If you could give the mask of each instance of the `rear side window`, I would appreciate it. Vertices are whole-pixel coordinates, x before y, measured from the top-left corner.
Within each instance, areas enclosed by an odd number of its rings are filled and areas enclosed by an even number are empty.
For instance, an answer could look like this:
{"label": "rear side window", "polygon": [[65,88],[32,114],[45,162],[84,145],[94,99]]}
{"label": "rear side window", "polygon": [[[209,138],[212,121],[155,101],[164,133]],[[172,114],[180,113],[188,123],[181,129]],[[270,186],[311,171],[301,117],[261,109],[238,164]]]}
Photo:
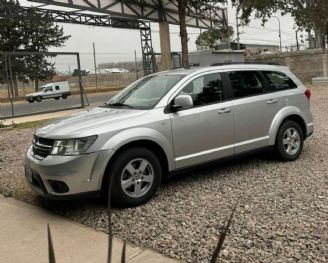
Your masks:
{"label": "rear side window", "polygon": [[264,71],[262,72],[266,79],[268,80],[270,87],[271,90],[281,90],[297,88],[297,86],[291,78],[290,78],[285,74],[281,72],[268,71]]}
{"label": "rear side window", "polygon": [[257,95],[263,94],[265,91],[265,86],[259,73],[255,71],[236,71],[234,72],[229,72],[228,74],[232,88],[233,96],[233,98],[240,98]]}
{"label": "rear side window", "polygon": [[213,74],[210,74],[199,77],[192,81],[183,88],[179,95],[183,95],[187,94],[191,96],[193,100],[194,106],[195,107],[203,106],[211,104],[220,102],[224,100],[224,91],[221,76],[218,72]]}

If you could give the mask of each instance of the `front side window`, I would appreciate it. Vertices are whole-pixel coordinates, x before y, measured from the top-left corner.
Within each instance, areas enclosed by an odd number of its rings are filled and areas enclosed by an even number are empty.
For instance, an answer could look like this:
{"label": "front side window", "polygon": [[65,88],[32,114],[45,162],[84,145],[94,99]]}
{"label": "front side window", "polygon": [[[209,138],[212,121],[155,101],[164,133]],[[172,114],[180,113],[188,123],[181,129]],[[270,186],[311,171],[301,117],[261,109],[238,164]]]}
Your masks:
{"label": "front side window", "polygon": [[52,92],[53,91],[52,87],[46,87],[45,89],[44,87],[44,92]]}
{"label": "front side window", "polygon": [[232,89],[233,97],[234,98],[241,98],[250,96],[259,95],[264,93],[265,86],[261,79],[261,78],[258,72],[254,71],[237,71],[233,72],[229,72],[228,74],[230,79]]}
{"label": "front side window", "polygon": [[216,73],[214,74],[210,74],[199,77],[192,81],[183,88],[179,95],[190,95],[193,100],[194,107],[202,106],[206,105],[220,102],[224,100],[224,94],[223,85],[220,73]]}
{"label": "front side window", "polygon": [[265,76],[269,83],[271,90],[280,90],[297,88],[297,85],[285,74],[281,72],[267,71],[262,71],[263,75]]}
{"label": "front side window", "polygon": [[178,74],[176,75],[155,75],[146,77],[141,80],[136,82],[115,96],[109,101],[105,105],[108,107],[123,107],[141,109],[150,109],[154,108],[163,97],[183,78],[186,76],[184,75]]}
{"label": "front side window", "polygon": [[59,86],[55,86],[55,90],[60,90]]}

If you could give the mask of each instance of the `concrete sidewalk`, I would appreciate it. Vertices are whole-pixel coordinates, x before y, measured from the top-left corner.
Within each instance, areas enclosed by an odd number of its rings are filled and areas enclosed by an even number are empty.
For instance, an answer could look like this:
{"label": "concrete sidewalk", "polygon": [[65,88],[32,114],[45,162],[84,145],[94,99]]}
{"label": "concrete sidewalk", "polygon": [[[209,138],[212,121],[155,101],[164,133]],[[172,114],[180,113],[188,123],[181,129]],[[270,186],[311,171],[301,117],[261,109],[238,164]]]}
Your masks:
{"label": "concrete sidewalk", "polygon": [[14,122],[16,124],[26,123],[31,122],[40,121],[44,120],[61,118],[72,114],[83,110],[89,109],[89,107],[85,107],[84,109],[77,109],[61,111],[56,112],[52,113],[47,113],[29,116],[23,117],[19,117],[10,119],[2,120],[2,123],[7,126],[7,125],[11,125]]}
{"label": "concrete sidewalk", "polygon": [[[13,263],[25,262],[34,263],[48,262],[47,223],[50,224],[55,252],[57,262],[78,263],[105,263],[107,259],[107,253],[108,237],[105,233],[99,232],[87,227],[64,219],[40,208],[21,202],[15,200],[11,198],[6,199],[0,195],[0,262]],[[177,261],[167,258],[151,250],[131,246],[127,244],[127,262],[130,263],[177,263]],[[122,241],[114,239],[113,252],[113,263],[120,262],[120,257],[122,249]]]}

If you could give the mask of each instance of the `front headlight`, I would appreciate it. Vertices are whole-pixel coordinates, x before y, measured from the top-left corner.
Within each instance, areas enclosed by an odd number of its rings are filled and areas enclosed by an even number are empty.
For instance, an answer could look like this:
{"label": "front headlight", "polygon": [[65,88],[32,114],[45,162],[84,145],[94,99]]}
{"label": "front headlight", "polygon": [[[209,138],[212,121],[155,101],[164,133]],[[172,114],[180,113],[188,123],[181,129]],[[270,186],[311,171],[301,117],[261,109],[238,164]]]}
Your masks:
{"label": "front headlight", "polygon": [[94,135],[96,136],[84,137],[86,138],[70,139],[56,140],[53,147],[51,154],[54,155],[79,155],[85,153],[91,146],[96,140],[98,136]]}

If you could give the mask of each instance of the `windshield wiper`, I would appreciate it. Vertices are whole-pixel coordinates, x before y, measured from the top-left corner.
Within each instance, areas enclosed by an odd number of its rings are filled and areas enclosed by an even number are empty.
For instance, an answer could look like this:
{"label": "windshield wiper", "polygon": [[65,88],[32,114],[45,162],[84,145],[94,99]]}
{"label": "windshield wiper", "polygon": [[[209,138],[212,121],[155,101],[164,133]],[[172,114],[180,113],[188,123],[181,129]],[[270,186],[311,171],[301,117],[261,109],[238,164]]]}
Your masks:
{"label": "windshield wiper", "polygon": [[135,108],[132,106],[127,104],[121,103],[113,103],[109,104],[105,103],[105,106],[110,107],[120,107]]}

